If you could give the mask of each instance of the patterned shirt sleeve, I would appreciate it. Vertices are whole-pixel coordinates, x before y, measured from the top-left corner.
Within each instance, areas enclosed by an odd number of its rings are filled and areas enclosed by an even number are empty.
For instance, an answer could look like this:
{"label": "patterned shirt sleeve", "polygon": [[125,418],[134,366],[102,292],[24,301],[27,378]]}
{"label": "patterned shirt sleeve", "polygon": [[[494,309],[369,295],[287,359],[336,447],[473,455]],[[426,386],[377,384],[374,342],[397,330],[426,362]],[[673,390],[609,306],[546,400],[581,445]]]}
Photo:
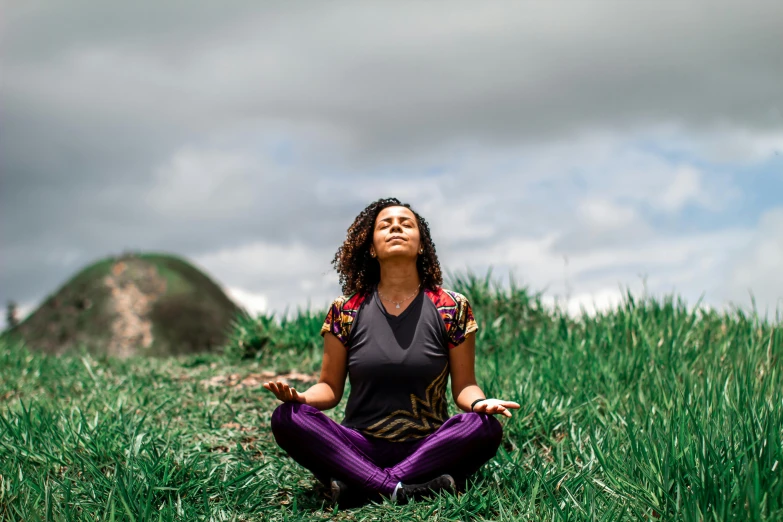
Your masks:
{"label": "patterned shirt sleeve", "polygon": [[320,331],[320,335],[324,336],[328,331],[334,335],[340,340],[343,345],[347,345],[347,332],[344,324],[342,307],[346,301],[345,295],[337,298],[331,303],[324,322]]}
{"label": "patterned shirt sleeve", "polygon": [[449,292],[456,304],[448,330],[449,344],[449,348],[453,348],[461,344],[465,339],[467,335],[478,330],[478,325],[474,317],[471,305],[466,297],[456,292]]}

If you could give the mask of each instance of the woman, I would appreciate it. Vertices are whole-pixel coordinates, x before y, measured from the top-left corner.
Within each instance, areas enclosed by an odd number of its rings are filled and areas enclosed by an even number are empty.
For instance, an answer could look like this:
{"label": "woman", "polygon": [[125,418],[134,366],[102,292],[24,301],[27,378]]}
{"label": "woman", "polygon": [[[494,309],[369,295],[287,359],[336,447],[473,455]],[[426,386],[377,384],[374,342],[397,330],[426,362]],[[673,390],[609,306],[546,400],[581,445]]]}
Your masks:
{"label": "woman", "polygon": [[[502,439],[502,426],[492,415],[501,414],[511,418],[510,410],[519,408],[518,403],[486,397],[475,381],[474,362],[476,322],[466,297],[442,288],[442,275],[426,220],[395,198],[378,200],[364,209],[354,221],[333,260],[344,294],[333,302],[321,330],[325,345],[320,381],[302,393],[282,382],[265,382],[264,386],[284,402],[272,413],[271,426],[276,442],[294,459],[332,489],[332,500],[336,502],[379,493],[401,503],[436,492],[464,486],[465,480],[496,453]],[[338,424],[320,412],[335,407],[342,398],[346,376],[350,377],[351,389],[343,422]],[[446,386],[449,375],[454,403],[467,413],[447,417]]]}

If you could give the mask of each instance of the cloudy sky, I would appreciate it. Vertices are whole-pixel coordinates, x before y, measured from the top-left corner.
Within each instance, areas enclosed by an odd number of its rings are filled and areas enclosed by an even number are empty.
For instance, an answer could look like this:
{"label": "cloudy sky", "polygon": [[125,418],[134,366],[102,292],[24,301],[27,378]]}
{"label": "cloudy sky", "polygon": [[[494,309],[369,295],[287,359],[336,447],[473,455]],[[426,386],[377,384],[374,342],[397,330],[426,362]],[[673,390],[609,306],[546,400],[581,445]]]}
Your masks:
{"label": "cloudy sky", "polygon": [[523,2],[266,3],[124,2],[19,0],[5,3],[1,33],[0,132],[0,297],[30,310],[88,262],[129,249],[178,253],[202,267],[244,305],[255,311],[324,305],[340,291],[330,261],[355,215],[375,198],[394,196],[409,202],[430,221],[440,259],[447,271],[509,276],[575,309],[613,304],[624,286],[660,295],[676,291],[692,304],[701,296],[712,306],[747,305],[752,291],[760,308],[783,308],[783,2]]}

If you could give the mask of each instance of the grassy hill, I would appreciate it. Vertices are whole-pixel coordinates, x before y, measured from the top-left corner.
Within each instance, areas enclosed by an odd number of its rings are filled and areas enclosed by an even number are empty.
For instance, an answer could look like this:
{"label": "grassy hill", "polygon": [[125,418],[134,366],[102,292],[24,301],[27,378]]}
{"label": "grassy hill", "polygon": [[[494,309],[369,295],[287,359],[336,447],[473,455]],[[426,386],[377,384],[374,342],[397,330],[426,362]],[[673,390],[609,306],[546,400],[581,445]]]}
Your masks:
{"label": "grassy hill", "polygon": [[60,353],[83,348],[95,353],[106,353],[119,356],[177,354],[211,350],[224,344],[228,329],[240,310],[210,278],[181,258],[160,254],[139,254],[101,260],[85,268],[46,299],[40,307],[9,333],[27,343],[31,348],[53,353]]}
{"label": "grassy hill", "polygon": [[[320,367],[320,310],[280,324],[271,317],[240,321],[227,352],[166,358],[54,357],[10,344],[0,345],[0,520],[244,520],[429,520],[666,521],[783,520],[783,327],[738,311],[727,313],[690,309],[674,298],[627,300],[619,309],[593,317],[572,318],[549,310],[524,289],[498,290],[482,281],[467,278],[450,285],[471,298],[480,327],[477,340],[477,378],[488,396],[502,397],[522,404],[511,419],[501,419],[505,435],[499,454],[482,468],[465,494],[404,506],[383,503],[335,513],[326,503],[323,489],[275,445],[268,425],[277,400],[259,385],[264,376],[286,373],[303,381]],[[347,395],[338,407],[326,413],[336,420],[342,419]]]}

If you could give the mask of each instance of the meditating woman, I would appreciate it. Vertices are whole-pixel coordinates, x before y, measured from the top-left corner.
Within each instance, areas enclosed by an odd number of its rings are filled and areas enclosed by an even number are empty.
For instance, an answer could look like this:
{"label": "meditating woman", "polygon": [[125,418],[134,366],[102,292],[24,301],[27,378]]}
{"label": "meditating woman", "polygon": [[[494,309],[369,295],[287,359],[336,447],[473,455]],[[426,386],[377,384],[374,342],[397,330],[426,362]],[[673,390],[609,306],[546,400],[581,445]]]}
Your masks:
{"label": "meditating woman", "polygon": [[[271,427],[278,445],[331,489],[333,502],[382,495],[401,503],[439,491],[461,489],[470,475],[496,454],[502,438],[502,426],[492,414],[512,415],[509,410],[519,408],[518,403],[486,397],[475,381],[474,362],[476,325],[470,304],[464,296],[441,287],[442,275],[427,222],[407,205],[394,198],[378,200],[364,209],[354,221],[333,260],[344,295],[333,301],[320,332],[325,341],[320,381],[302,393],[280,381],[263,384],[283,402],[272,414]],[[346,376],[350,377],[351,389],[343,422],[339,425],[320,411],[335,407],[342,398]],[[446,390],[448,376],[456,405],[465,412],[448,418]]]}

